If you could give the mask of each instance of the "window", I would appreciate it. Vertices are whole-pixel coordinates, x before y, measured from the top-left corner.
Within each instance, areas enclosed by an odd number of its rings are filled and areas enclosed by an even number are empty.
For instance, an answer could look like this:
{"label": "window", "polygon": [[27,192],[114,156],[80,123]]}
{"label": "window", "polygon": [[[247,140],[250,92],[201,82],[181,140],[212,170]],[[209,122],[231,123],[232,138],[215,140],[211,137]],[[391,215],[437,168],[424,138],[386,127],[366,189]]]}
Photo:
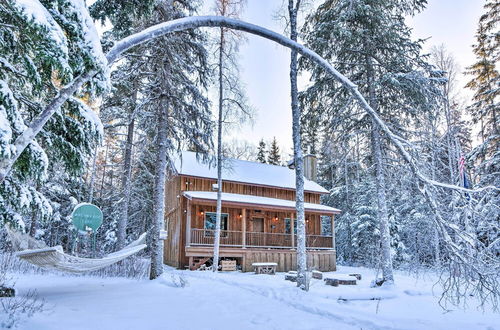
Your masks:
{"label": "window", "polygon": [[[285,233],[287,234],[291,234],[291,219],[289,218],[285,218]],[[298,233],[297,232],[297,219],[294,219],[294,234]]]}
{"label": "window", "polygon": [[332,221],[331,216],[323,216],[322,214],[321,219],[321,235],[326,236],[331,236],[332,234]]}
{"label": "window", "polygon": [[[215,230],[216,228],[216,213],[214,212],[206,212],[205,215],[205,219],[204,228],[208,230]],[[228,228],[228,214],[226,213],[221,213],[221,230],[227,230]]]}

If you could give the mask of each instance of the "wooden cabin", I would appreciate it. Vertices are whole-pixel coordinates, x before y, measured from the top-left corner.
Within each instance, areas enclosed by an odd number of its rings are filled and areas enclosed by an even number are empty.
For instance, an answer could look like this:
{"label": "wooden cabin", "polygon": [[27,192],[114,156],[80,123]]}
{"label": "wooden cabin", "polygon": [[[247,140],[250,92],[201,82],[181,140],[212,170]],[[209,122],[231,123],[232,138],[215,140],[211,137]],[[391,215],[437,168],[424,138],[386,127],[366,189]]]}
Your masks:
{"label": "wooden cabin", "polygon": [[[296,269],[296,251],[295,172],[287,167],[233,159],[226,159],[223,167],[222,208],[220,250],[220,259],[231,259],[236,261],[243,271],[251,271],[253,262],[277,262],[279,271],[286,271]],[[217,190],[217,172],[215,166],[197,159],[196,154],[192,152],[183,152],[181,157],[174,162],[172,172],[166,186],[166,198],[165,229],[168,235],[164,242],[164,262],[169,265],[180,268],[196,269],[213,256],[213,244],[215,229]],[[338,209],[319,204],[321,195],[328,192],[314,181],[305,178],[305,210],[307,239],[308,267],[323,271],[332,271],[336,269],[335,258],[334,215],[340,213]]]}

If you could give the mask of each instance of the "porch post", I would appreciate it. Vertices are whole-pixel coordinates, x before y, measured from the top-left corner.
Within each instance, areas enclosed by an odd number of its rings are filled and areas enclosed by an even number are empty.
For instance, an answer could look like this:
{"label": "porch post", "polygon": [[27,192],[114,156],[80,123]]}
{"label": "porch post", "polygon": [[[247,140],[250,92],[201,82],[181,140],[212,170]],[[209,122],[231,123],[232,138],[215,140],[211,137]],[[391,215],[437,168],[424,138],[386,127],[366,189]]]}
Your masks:
{"label": "porch post", "polygon": [[331,223],[332,239],[332,247],[335,251],[335,237],[334,220],[334,216],[332,213],[331,218]]}
{"label": "porch post", "polygon": [[294,225],[294,214],[292,211],[290,218],[291,237],[291,246],[293,250],[295,247],[295,235],[294,230],[295,232]]}
{"label": "porch post", "polygon": [[245,249],[246,247],[246,224],[247,220],[246,215],[246,209],[244,208],[243,207],[242,212],[242,248]]}
{"label": "porch post", "polygon": [[191,216],[192,212],[191,211],[192,209],[191,204],[191,200],[187,199],[187,203],[186,226],[186,247],[189,247],[191,242]]}

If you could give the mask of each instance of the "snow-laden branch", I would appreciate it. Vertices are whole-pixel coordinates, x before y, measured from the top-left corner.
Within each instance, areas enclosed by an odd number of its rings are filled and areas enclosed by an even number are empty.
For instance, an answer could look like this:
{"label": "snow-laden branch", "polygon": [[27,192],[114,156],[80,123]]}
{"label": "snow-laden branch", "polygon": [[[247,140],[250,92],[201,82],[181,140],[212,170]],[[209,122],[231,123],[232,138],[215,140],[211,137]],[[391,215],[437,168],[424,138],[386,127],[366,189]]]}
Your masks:
{"label": "snow-laden branch", "polygon": [[59,91],[59,93],[31,123],[27,129],[19,136],[17,138],[13,144],[14,150],[12,157],[0,160],[0,183],[4,180],[10,171],[15,162],[26,148],[35,138],[37,134],[41,131],[43,127],[56,111],[81,87],[97,73],[97,71],[91,71],[78,77],[69,84]]}

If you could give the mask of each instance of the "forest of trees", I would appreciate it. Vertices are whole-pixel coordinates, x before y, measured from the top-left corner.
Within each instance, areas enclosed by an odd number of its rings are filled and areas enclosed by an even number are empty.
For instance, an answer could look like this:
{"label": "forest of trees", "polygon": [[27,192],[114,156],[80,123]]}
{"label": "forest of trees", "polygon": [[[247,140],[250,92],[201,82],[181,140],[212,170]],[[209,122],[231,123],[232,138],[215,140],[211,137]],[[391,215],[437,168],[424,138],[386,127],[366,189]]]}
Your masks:
{"label": "forest of trees", "polygon": [[[75,236],[70,217],[73,208],[83,201],[98,205],[104,213],[104,222],[97,235],[99,255],[121,248],[145,231],[156,233],[163,227],[166,176],[171,162],[181,150],[193,150],[206,159],[214,154],[220,170],[225,154],[279,166],[294,158],[297,172],[298,248],[305,233],[303,202],[302,153],[317,154],[319,162],[319,183],[330,191],[321,202],[343,210],[335,219],[337,261],[341,264],[380,268],[384,282],[393,283],[393,268],[412,269],[424,267],[440,270],[449,297],[458,301],[470,293],[498,304],[500,267],[500,114],[499,31],[500,4],[494,0],[486,0],[473,47],[476,63],[462,70],[444,44],[433,48],[430,54],[423,54],[423,41],[414,39],[405,18],[425,11],[426,0],[323,0],[315,7],[291,0],[286,2],[287,31],[279,31],[316,52],[356,86],[332,77],[331,73],[294,48],[290,60],[291,104],[288,114],[293,114],[293,154],[286,160],[276,138],[267,143],[259,137],[248,146],[222,145],[222,131],[231,125],[242,125],[254,112],[240,82],[238,53],[243,33],[221,25],[214,29],[182,29],[137,43],[117,60],[115,50],[123,38],[166,21],[198,15],[202,1],[166,0],[121,1],[97,0],[87,10],[83,1],[61,0],[1,1],[0,7],[0,223],[8,223],[51,245],[61,244],[67,251],[74,248]],[[244,10],[245,0],[218,0],[213,2],[217,15],[237,19]],[[147,253],[151,256],[151,278],[162,273],[162,240],[151,234]],[[465,69],[473,99],[464,101],[457,76]],[[297,74],[310,74],[310,83],[304,90],[297,89]],[[86,235],[78,236],[81,255],[90,254]],[[100,39],[92,22],[107,27]],[[361,104],[357,95],[362,94],[367,104]],[[305,258],[299,267],[305,273]]]}

